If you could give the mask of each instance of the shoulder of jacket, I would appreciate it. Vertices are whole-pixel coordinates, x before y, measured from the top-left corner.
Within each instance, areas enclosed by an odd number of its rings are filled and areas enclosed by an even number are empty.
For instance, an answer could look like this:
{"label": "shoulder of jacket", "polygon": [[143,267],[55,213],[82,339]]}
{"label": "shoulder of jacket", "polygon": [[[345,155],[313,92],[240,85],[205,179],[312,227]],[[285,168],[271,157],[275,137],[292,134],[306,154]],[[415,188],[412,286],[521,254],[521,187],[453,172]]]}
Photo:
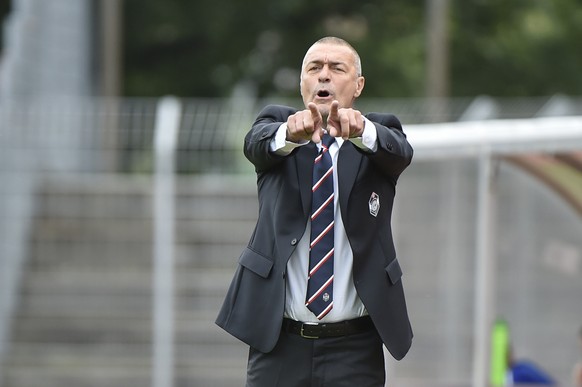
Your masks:
{"label": "shoulder of jacket", "polygon": [[294,108],[287,106],[282,105],[270,104],[271,105],[266,105],[261,111],[259,115],[261,116],[266,115],[279,115],[287,117],[290,115],[295,114],[298,110]]}
{"label": "shoulder of jacket", "polygon": [[378,113],[372,112],[364,115],[371,121],[387,127],[395,128],[402,131],[402,126],[400,121],[395,115],[388,113]]}

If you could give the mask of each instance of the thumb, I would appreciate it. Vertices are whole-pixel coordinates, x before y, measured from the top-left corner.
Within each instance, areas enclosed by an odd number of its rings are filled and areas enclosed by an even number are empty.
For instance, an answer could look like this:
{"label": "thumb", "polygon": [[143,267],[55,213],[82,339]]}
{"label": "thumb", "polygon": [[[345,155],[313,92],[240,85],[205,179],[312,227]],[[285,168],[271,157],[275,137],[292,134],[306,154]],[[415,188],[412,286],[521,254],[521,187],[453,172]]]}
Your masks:
{"label": "thumb", "polygon": [[316,127],[312,135],[311,141],[315,143],[319,143],[323,134],[323,129],[320,127]]}

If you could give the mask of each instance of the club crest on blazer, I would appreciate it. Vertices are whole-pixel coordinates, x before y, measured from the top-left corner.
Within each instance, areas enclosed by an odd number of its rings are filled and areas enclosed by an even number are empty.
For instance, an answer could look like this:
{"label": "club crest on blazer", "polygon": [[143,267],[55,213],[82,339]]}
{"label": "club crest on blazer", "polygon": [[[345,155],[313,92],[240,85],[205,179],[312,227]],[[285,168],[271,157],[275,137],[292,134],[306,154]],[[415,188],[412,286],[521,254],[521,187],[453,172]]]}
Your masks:
{"label": "club crest on blazer", "polygon": [[369,210],[371,215],[375,217],[377,217],[380,207],[379,195],[374,192],[373,191],[369,200]]}

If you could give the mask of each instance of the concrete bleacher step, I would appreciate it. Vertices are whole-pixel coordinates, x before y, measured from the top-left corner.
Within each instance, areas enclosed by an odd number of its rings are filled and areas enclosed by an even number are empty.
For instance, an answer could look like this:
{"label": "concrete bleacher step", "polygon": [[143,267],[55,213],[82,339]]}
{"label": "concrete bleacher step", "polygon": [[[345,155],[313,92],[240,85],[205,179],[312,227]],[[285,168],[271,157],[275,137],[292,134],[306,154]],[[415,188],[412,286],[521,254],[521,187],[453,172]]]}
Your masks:
{"label": "concrete bleacher step", "polygon": [[[3,361],[3,387],[55,386],[119,386],[136,387],[151,384],[153,275],[152,270],[152,184],[150,179],[96,175],[60,178],[46,182],[39,193],[29,258],[26,265],[11,337],[10,351]],[[213,324],[241,250],[252,231],[257,210],[255,191],[250,184],[227,190],[222,184],[194,179],[180,179],[177,185],[176,220],[175,315],[175,386],[239,386],[243,383],[247,348]]]}
{"label": "concrete bleacher step", "polygon": [[[93,387],[146,386],[150,386],[152,377],[149,367],[137,366],[129,366],[123,363],[116,366],[106,367],[92,367],[89,371],[85,368],[75,367],[70,367],[64,371],[55,372],[53,367],[22,366],[18,368],[18,372],[7,378],[6,386],[60,386]],[[211,387],[239,387],[244,385],[244,379],[241,380],[239,369],[226,367],[214,368],[209,368],[205,366],[189,366],[177,367],[175,371],[174,387],[190,387],[194,386]],[[39,380],[43,383],[37,384]]]}
{"label": "concrete bleacher step", "polygon": [[[110,293],[118,291],[122,291],[128,294],[135,293],[143,294],[151,291],[152,284],[151,265],[148,263],[139,269],[131,268],[125,271],[120,271],[116,266],[113,271],[102,267],[85,267],[84,264],[73,269],[70,265],[56,270],[40,269],[29,269],[28,275],[33,281],[27,290],[29,293],[68,292],[75,292],[81,290],[86,292],[101,293]],[[210,268],[203,270],[192,269],[184,270],[184,265],[179,265],[180,271],[175,272],[175,280],[178,288],[183,291],[204,292],[225,291],[224,282],[230,280],[233,273],[221,268]],[[232,260],[236,263],[236,257]],[[126,269],[125,265],[120,268]],[[102,286],[106,283],[107,287]]]}

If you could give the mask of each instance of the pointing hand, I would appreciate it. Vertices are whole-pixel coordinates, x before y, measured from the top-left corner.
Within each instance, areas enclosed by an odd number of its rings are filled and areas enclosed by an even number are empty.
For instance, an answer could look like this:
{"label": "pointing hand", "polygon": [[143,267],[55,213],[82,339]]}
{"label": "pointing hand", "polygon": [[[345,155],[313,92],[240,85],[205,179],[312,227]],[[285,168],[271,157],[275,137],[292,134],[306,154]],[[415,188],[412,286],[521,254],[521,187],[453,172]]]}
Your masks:
{"label": "pointing hand", "polygon": [[327,128],[330,134],[335,137],[341,137],[345,139],[355,137],[359,137],[362,135],[364,127],[364,120],[360,111],[350,108],[339,108],[339,101],[333,101],[331,106],[329,115],[327,121]]}
{"label": "pointing hand", "polygon": [[323,118],[315,103],[310,102],[307,109],[298,112],[288,117],[287,124],[287,140],[294,142],[308,141],[310,140],[316,143],[320,142],[323,130]]}

